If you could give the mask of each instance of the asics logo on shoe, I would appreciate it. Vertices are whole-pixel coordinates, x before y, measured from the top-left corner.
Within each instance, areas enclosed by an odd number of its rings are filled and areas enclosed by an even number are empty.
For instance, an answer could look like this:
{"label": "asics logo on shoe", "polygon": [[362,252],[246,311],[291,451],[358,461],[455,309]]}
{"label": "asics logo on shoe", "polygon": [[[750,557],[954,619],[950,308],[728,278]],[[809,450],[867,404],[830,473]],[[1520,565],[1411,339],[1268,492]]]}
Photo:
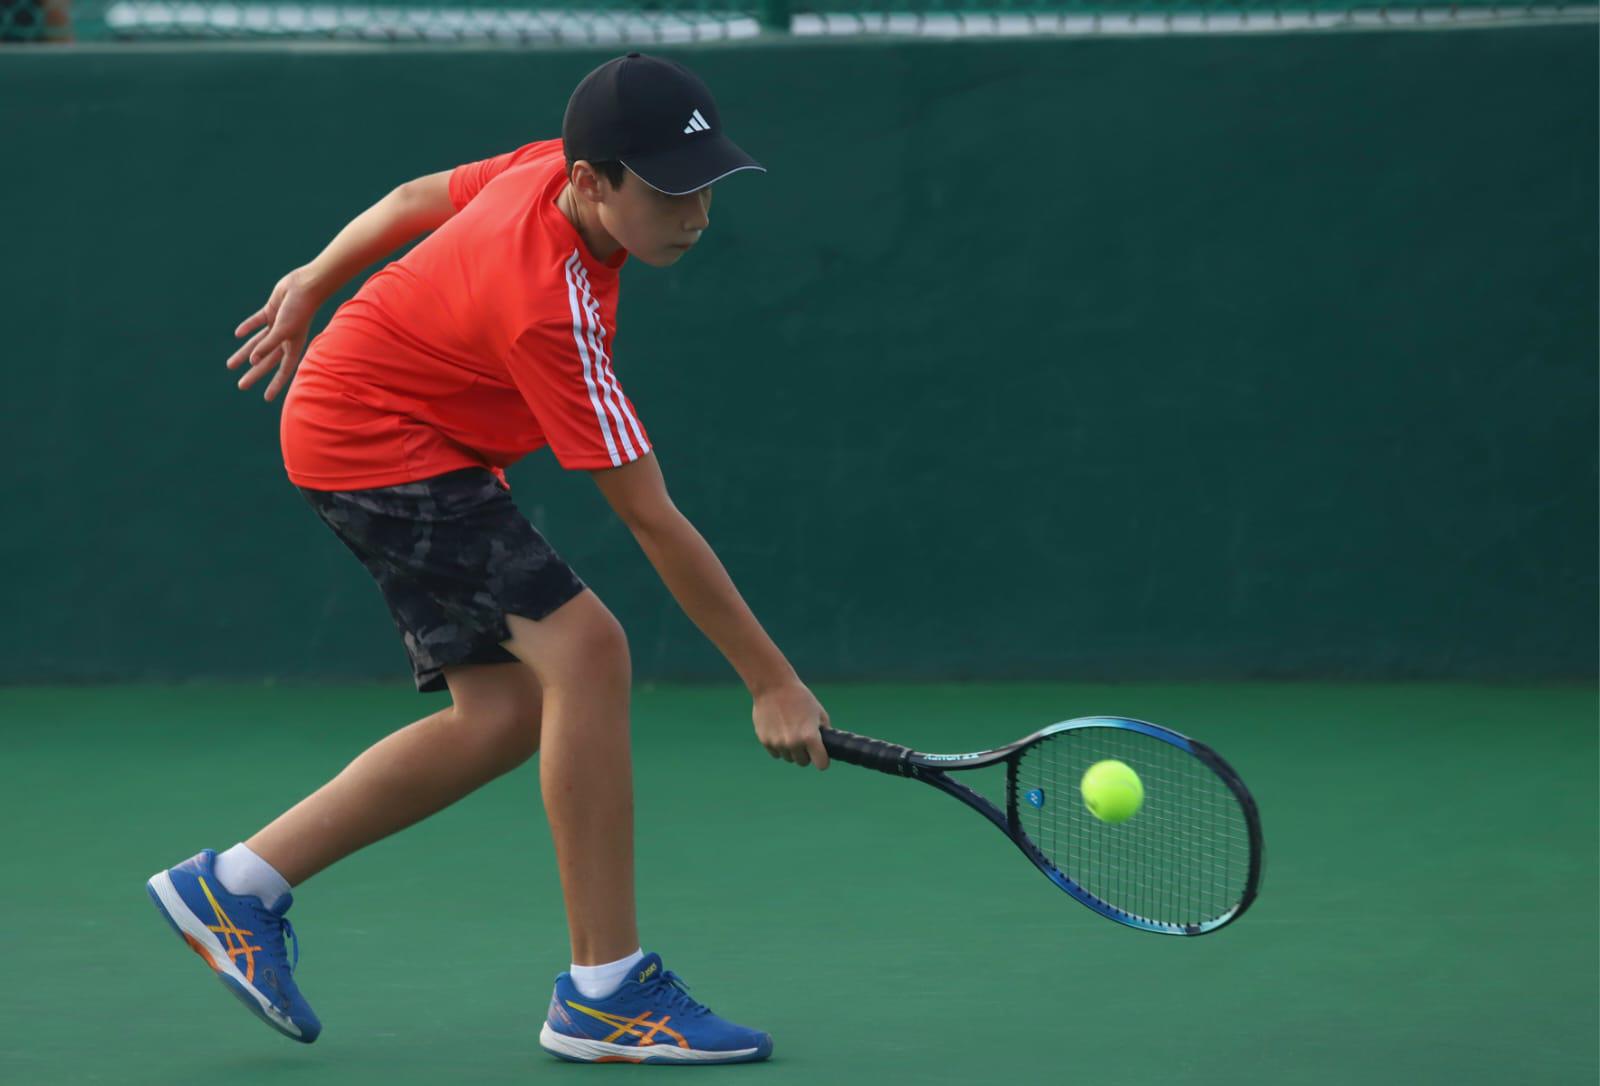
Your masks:
{"label": "asics logo on shoe", "polygon": [[638,983],[643,983],[656,972],[659,967],[659,962],[653,962],[636,978]]}
{"label": "asics logo on shoe", "polygon": [[253,981],[255,972],[255,953],[261,951],[263,947],[250,945],[246,939],[254,932],[238,928],[217,901],[204,877],[196,878],[219,923],[207,925],[208,930],[218,934],[230,959],[235,959],[242,956],[244,960],[244,972],[246,980]]}
{"label": "asics logo on shoe", "polygon": [[579,1012],[596,1019],[613,1028],[613,1032],[600,1039],[602,1043],[627,1044],[630,1040],[637,1046],[642,1047],[662,1043],[655,1038],[659,1032],[679,1047],[687,1049],[691,1047],[682,1034],[670,1028],[665,1024],[671,1020],[671,1015],[663,1015],[659,1020],[651,1021],[651,1012],[647,1010],[631,1018],[626,1018],[584,1006],[568,999],[567,1005]]}

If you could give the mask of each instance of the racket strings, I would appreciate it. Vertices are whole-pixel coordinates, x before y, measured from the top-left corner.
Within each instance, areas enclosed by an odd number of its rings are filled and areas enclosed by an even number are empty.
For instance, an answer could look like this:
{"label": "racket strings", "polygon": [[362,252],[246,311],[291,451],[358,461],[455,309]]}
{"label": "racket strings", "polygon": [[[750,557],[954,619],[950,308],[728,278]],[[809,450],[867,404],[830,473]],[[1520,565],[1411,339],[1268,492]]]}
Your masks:
{"label": "racket strings", "polygon": [[[1207,765],[1180,748],[1142,733],[1116,728],[1080,728],[1047,738],[1022,754],[1015,777],[1016,809],[1024,832],[1054,866],[1089,893],[1117,909],[1163,924],[1198,925],[1226,914],[1242,901],[1248,878],[1251,842],[1247,818],[1232,791]],[[1091,765],[1111,758],[1133,767],[1144,787],[1144,803],[1136,815],[1121,824],[1102,823],[1087,810],[1079,787],[1083,774]]]}

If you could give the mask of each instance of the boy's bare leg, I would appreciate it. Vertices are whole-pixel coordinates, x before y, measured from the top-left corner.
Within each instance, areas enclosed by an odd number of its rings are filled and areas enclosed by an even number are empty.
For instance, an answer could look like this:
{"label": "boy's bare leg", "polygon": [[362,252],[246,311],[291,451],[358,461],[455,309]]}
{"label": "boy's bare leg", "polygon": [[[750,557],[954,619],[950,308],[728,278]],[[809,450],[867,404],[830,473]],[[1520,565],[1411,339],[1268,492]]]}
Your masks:
{"label": "boy's bare leg", "polygon": [[291,885],[298,885],[339,860],[438,811],[526,761],[540,746],[541,690],[532,672],[520,662],[447,668],[445,674],[454,704],[395,732],[366,750],[333,779],[245,842]]}
{"label": "boy's bare leg", "polygon": [[505,646],[526,663],[450,668],[446,674],[455,704],[394,733],[367,750],[335,778],[245,842],[292,885],[298,885],[340,859],[439,810],[528,759],[542,745],[541,786],[555,844],[575,964],[599,964],[625,957],[640,946],[634,904],[632,777],[628,720],[631,675],[625,634],[598,598],[586,591],[540,622],[507,615],[513,637]]}
{"label": "boy's bare leg", "polygon": [[626,638],[616,620],[592,592],[585,591],[539,622],[508,614],[512,637],[505,646],[535,670],[543,693],[541,787],[556,852],[569,927],[573,964],[592,965],[612,962],[632,954],[640,946],[634,901],[633,797],[629,732],[630,662]]}

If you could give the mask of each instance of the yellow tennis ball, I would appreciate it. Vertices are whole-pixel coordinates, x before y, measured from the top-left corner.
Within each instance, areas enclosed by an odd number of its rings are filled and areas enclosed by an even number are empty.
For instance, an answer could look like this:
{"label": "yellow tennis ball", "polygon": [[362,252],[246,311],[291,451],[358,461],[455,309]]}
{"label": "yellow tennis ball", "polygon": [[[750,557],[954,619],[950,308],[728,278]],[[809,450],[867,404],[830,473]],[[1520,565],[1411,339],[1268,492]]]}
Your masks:
{"label": "yellow tennis ball", "polygon": [[1089,767],[1081,780],[1081,789],[1087,810],[1098,819],[1109,824],[1119,824],[1133,817],[1141,808],[1144,798],[1144,792],[1141,780],[1132,768],[1119,760],[1103,760]]}

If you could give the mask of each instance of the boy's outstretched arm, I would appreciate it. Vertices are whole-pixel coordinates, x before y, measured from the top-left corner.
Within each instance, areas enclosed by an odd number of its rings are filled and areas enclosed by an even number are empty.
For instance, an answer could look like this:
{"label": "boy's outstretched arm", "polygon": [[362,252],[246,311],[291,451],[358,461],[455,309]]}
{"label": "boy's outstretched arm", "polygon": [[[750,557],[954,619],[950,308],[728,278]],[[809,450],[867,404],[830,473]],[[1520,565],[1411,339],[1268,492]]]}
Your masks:
{"label": "boy's outstretched arm", "polygon": [[758,738],[773,757],[826,770],[829,761],[818,728],[828,726],[828,715],[754,617],[710,546],[670,500],[655,454],[648,453],[626,466],[592,472],[600,491],[627,526],[684,612],[731,663],[754,698],[753,721]]}
{"label": "boy's outstretched arm", "polygon": [[449,194],[449,170],[405,182],[345,226],[313,261],[286,274],[275,286],[266,304],[237,326],[235,337],[250,337],[226,362],[229,370],[249,365],[237,386],[245,390],[274,368],[278,369],[263,395],[269,402],[288,384],[309,338],[309,327],[318,308],[361,270],[407,242],[442,225],[457,212]]}

